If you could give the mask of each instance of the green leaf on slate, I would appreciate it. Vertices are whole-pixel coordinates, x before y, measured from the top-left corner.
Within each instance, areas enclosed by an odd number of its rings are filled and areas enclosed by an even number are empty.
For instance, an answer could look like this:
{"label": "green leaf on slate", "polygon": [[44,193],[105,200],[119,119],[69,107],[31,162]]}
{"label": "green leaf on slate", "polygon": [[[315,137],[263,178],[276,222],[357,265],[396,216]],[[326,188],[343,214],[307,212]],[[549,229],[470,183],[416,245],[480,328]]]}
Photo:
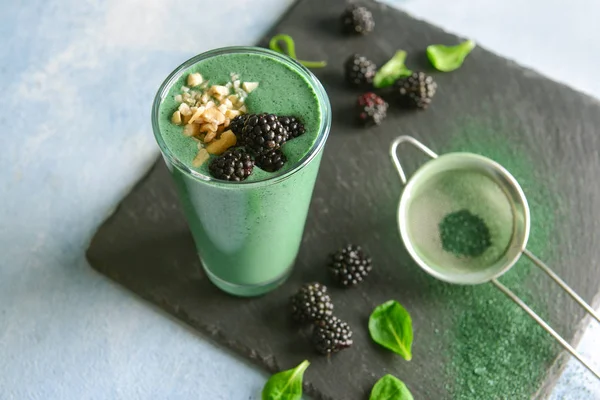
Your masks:
{"label": "green leaf on slate", "polygon": [[412,320],[407,310],[394,300],[390,300],[376,307],[372,313],[369,320],[369,330],[371,337],[375,342],[388,349],[400,355],[407,360],[412,360],[411,349],[413,338]]}
{"label": "green leaf on slate", "polygon": [[411,75],[412,71],[405,66],[405,61],[407,54],[404,50],[398,50],[390,60],[379,69],[374,77],[373,83],[375,88],[382,88],[390,86],[399,78]]}
{"label": "green leaf on slate", "polygon": [[264,387],[262,393],[262,400],[300,400],[302,396],[302,390],[303,374],[310,364],[307,360],[305,360],[295,368],[274,374],[267,382]]}
{"label": "green leaf on slate", "polygon": [[466,41],[454,46],[434,45],[427,46],[427,55],[432,65],[439,71],[448,72],[458,69],[462,64],[467,55],[477,46],[473,40],[468,40]]}
{"label": "green leaf on slate", "polygon": [[370,395],[369,400],[414,400],[412,394],[403,382],[394,376],[388,374],[377,381],[372,390]]}
{"label": "green leaf on slate", "polygon": [[[327,65],[326,61],[312,61],[298,60],[295,50],[295,43],[293,39],[290,35],[284,34],[279,34],[274,36],[270,39],[269,46],[270,49],[279,53],[288,55],[288,56],[297,61],[304,66],[308,68],[322,68]],[[284,43],[286,47],[286,51],[283,50],[279,44],[280,42]]]}

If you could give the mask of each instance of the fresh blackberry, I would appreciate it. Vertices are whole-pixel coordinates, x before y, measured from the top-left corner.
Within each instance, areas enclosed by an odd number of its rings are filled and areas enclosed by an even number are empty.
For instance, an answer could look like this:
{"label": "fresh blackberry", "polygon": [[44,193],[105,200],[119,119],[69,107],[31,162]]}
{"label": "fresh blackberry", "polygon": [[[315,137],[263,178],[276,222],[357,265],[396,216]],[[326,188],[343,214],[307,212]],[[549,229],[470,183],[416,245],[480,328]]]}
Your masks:
{"label": "fresh blackberry", "polygon": [[245,122],[240,136],[241,142],[240,144],[245,146],[253,151],[257,153],[261,153],[271,149],[277,149],[288,140],[288,133],[281,123],[274,114],[268,114],[249,114]]}
{"label": "fresh blackberry", "polygon": [[289,135],[289,140],[298,137],[305,133],[305,128],[303,124],[296,118],[292,116],[283,116],[278,118],[279,121],[286,129]]}
{"label": "fresh blackberry", "polygon": [[412,75],[406,78],[396,81],[395,86],[401,98],[408,106],[422,109],[426,109],[430,104],[434,95],[436,94],[437,85],[431,76],[429,76],[422,72],[414,72]]}
{"label": "fresh blackberry", "polygon": [[294,296],[290,298],[292,316],[296,321],[303,322],[312,322],[332,316],[333,312],[333,304],[327,292],[326,286],[316,282],[304,284]]}
{"label": "fresh blackberry", "polygon": [[362,282],[367,276],[372,269],[372,259],[366,255],[360,246],[350,244],[330,255],[329,269],[335,281],[344,287],[348,287],[356,285]]}
{"label": "fresh blackberry", "polygon": [[365,35],[372,31],[373,31],[375,25],[371,11],[366,8],[367,7],[353,5],[346,9],[341,16],[342,29],[344,33],[353,34],[360,34]]}
{"label": "fresh blackberry", "polygon": [[355,86],[368,85],[372,84],[375,75],[377,71],[377,65],[365,57],[358,54],[353,54],[345,61],[345,78],[347,82]]}
{"label": "fresh blackberry", "polygon": [[251,156],[244,149],[238,148],[234,148],[228,150],[220,156],[212,160],[209,165],[209,170],[212,176],[218,179],[233,181],[243,181],[251,174],[255,163]]}
{"label": "fresh blackberry", "polygon": [[315,325],[312,338],[315,349],[320,353],[326,355],[332,354],[349,347],[352,345],[352,331],[347,323],[334,316],[331,316],[315,322]]}
{"label": "fresh blackberry", "polygon": [[365,126],[378,125],[385,119],[388,107],[388,104],[379,96],[372,92],[368,92],[358,97],[357,103],[358,113],[358,118],[360,123]]}
{"label": "fresh blackberry", "polygon": [[248,116],[249,115],[245,114],[243,115],[239,115],[233,118],[230,123],[229,129],[231,129],[236,136],[239,137],[241,136],[243,127]]}
{"label": "fresh blackberry", "polygon": [[256,165],[260,168],[268,172],[273,172],[277,171],[282,168],[287,160],[286,156],[283,153],[280,149],[273,149],[257,155],[256,160]]}

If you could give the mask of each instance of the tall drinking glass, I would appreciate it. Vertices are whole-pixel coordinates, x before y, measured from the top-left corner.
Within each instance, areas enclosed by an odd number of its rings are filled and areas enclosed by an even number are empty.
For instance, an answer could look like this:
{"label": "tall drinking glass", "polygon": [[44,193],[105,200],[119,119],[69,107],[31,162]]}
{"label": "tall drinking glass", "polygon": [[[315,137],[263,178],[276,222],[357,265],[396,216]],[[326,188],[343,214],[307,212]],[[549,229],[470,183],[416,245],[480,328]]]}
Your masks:
{"label": "tall drinking glass", "polygon": [[[171,173],[204,270],[211,281],[222,290],[238,296],[252,296],[264,294],[284,282],[293,267],[300,245],[310,202],[321,160],[322,153],[331,125],[331,112],[328,97],[322,85],[310,71],[286,56],[266,49],[251,47],[228,47],[207,52],[194,57],[184,63],[171,73],[158,90],[152,109],[152,123],[155,136],[166,164]],[[274,61],[287,68],[283,73],[296,74],[296,82],[303,82],[314,96],[317,107],[307,108],[318,114],[310,117],[317,122],[313,141],[307,141],[309,147],[286,169],[279,173],[264,174],[260,179],[237,182],[219,180],[190,166],[165,139],[164,123],[159,120],[168,116],[161,109],[166,100],[173,92],[171,88],[181,83],[184,76],[196,66],[201,67],[206,60],[211,61],[207,65],[214,69],[220,59],[232,65],[223,65],[223,69],[235,68],[251,75],[252,68],[264,61]],[[281,93],[281,102],[290,102],[294,108],[294,93]],[[259,83],[272,89],[270,93],[276,93],[277,82],[267,82]],[[274,73],[273,79],[283,79],[280,74]],[[250,96],[262,96],[258,90]],[[302,110],[302,105],[299,101],[297,110]]]}

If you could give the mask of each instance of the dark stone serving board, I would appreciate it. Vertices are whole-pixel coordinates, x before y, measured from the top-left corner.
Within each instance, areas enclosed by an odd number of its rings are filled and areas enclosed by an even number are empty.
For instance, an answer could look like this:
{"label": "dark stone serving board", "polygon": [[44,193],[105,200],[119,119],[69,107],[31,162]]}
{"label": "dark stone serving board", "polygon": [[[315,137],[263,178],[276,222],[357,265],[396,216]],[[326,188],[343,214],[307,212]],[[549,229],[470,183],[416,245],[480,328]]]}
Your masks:
{"label": "dark stone serving board", "polygon": [[[447,340],[439,332],[450,331],[458,309],[449,306],[453,299],[427,295],[433,280],[412,263],[399,240],[395,218],[401,186],[387,153],[390,143],[396,135],[411,134],[441,153],[445,151],[461,117],[475,119],[479,125],[492,129],[502,120],[502,137],[533,159],[537,178],[547,183],[551,193],[560,199],[554,213],[559,228],[547,239],[553,243],[552,265],[585,299],[592,301],[599,289],[600,271],[595,251],[600,233],[600,186],[597,182],[600,116],[600,103],[480,48],[475,49],[461,69],[451,73],[434,73],[440,88],[429,111],[412,113],[392,108],[382,126],[366,130],[354,126],[350,115],[357,93],[343,85],[342,64],[351,52],[363,53],[380,65],[398,49],[408,50],[410,67],[430,71],[424,52],[428,43],[456,44],[457,38],[399,11],[380,4],[372,4],[377,30],[367,37],[346,38],[339,34],[337,20],[345,2],[338,0],[300,0],[263,39],[264,46],[272,34],[287,33],[294,37],[299,55],[304,59],[330,61],[327,68],[314,71],[326,87],[333,107],[333,124],[314,194],[299,259],[288,282],[269,295],[251,299],[232,298],[216,289],[203,274],[167,170],[160,159],[95,235],[87,254],[92,267],[217,341],[270,371],[290,368],[307,357],[313,362],[306,374],[306,390],[312,397],[326,399],[365,399],[374,382],[385,373],[392,373],[407,383],[416,399],[449,399],[454,381],[446,368],[450,360]],[[331,289],[338,314],[354,328],[355,346],[328,359],[314,355],[303,332],[297,332],[290,324],[286,311],[287,297],[305,281],[328,281],[324,262],[327,253],[347,241],[363,244],[375,258],[375,270],[364,285],[351,290]],[[400,301],[412,314],[415,332],[413,359],[410,363],[370,342],[366,326],[371,309],[392,297]],[[571,342],[577,341],[584,325],[583,313],[536,270],[522,286],[542,307],[551,324]],[[543,382],[531,381],[530,393],[542,398],[548,395],[564,362],[540,365],[546,372]],[[423,160],[405,150],[408,167],[415,169]]]}

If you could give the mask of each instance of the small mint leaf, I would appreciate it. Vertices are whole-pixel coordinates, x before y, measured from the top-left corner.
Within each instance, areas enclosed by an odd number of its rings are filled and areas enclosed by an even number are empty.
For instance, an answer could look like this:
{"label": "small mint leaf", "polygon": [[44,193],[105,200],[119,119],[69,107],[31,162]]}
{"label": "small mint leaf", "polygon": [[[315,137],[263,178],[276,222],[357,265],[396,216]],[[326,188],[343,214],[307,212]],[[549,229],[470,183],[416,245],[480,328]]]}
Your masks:
{"label": "small mint leaf", "polygon": [[400,380],[392,375],[388,374],[377,381],[372,390],[370,395],[369,400],[414,400],[413,396],[405,384]]}
{"label": "small mint leaf", "polygon": [[398,50],[391,59],[382,66],[376,74],[373,81],[375,88],[382,88],[390,86],[397,80],[402,77],[408,76],[412,74],[412,71],[405,66],[405,61],[407,54],[404,50]]}
{"label": "small mint leaf", "polygon": [[410,315],[406,309],[395,300],[390,300],[376,307],[369,318],[369,330],[371,337],[375,342],[388,349],[400,355],[408,361],[412,360],[411,346],[412,348],[413,334],[412,321]]}
{"label": "small mint leaf", "polygon": [[448,72],[456,70],[462,65],[467,55],[477,46],[473,40],[468,40],[466,41],[454,46],[436,45],[431,45],[427,47],[427,55],[432,65],[439,71]]}
{"label": "small mint leaf", "polygon": [[310,364],[307,360],[305,360],[295,368],[277,373],[271,376],[265,385],[262,392],[261,400],[301,400],[302,394],[302,390],[303,374]]}

